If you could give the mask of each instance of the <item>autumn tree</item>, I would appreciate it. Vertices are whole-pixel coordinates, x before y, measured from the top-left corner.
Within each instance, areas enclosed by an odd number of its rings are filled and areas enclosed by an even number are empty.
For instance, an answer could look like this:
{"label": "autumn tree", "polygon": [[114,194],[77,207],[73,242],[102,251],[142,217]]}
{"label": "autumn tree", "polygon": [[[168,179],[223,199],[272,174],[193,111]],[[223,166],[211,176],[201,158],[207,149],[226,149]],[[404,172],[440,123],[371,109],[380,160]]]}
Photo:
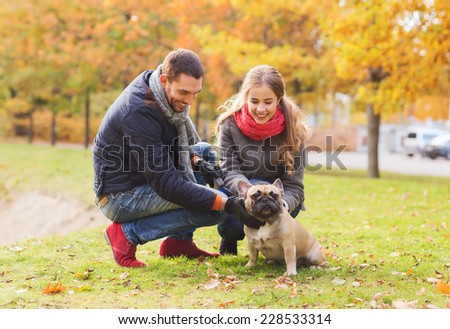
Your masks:
{"label": "autumn tree", "polygon": [[[330,57],[324,56],[325,50],[320,40],[321,31],[318,25],[319,16],[314,1],[284,1],[280,2],[266,1],[245,1],[241,0],[227,1],[204,1],[204,6],[209,12],[204,16],[210,19],[191,24],[190,31],[200,44],[202,53],[206,56],[208,71],[206,78],[211,89],[218,99],[218,105],[233,94],[250,68],[262,64],[268,64],[277,68],[282,74],[286,83],[288,93],[300,103],[315,103],[327,93],[328,89],[333,87],[333,67],[330,62]],[[311,105],[307,110],[311,110]]]}
{"label": "autumn tree", "polygon": [[329,1],[323,2],[326,14],[322,21],[322,26],[330,46],[334,49],[335,66],[338,76],[353,83],[355,87],[354,97],[366,105],[368,129],[368,157],[369,161],[368,176],[374,178],[379,177],[378,150],[379,128],[382,114],[401,111],[408,102],[415,100],[418,96],[433,93],[448,93],[448,66],[449,32],[448,5],[442,1],[410,1],[406,0],[386,1],[377,0],[357,1]]}
{"label": "autumn tree", "polygon": [[70,115],[82,110],[73,107],[84,103],[85,131],[85,146],[89,144],[89,115],[91,94],[113,88],[124,88],[136,74],[146,68],[159,64],[175,36],[172,19],[164,13],[165,5],[153,2],[118,1],[114,0],[104,1],[97,0],[76,2],[55,0],[19,1],[5,5],[0,9],[3,17],[0,23],[0,32],[5,42],[0,44],[1,74],[8,83],[11,94],[6,104],[16,115],[30,116],[29,132],[32,136],[32,113],[38,106],[47,108],[53,113],[51,139],[53,145],[56,139],[56,113],[63,111]]}

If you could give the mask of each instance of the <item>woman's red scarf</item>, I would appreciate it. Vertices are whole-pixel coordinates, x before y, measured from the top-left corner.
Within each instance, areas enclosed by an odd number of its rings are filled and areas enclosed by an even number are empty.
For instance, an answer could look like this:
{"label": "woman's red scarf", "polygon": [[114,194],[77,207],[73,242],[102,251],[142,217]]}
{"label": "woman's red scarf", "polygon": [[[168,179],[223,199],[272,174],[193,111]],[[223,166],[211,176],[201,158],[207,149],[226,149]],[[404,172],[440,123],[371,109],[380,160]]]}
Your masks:
{"label": "woman's red scarf", "polygon": [[284,131],[285,127],[285,120],[284,113],[278,105],[274,115],[267,123],[263,124],[259,124],[255,122],[249,111],[247,103],[243,106],[239,111],[235,112],[234,116],[236,123],[238,127],[243,133],[245,135],[254,140],[263,140],[269,137],[277,135]]}

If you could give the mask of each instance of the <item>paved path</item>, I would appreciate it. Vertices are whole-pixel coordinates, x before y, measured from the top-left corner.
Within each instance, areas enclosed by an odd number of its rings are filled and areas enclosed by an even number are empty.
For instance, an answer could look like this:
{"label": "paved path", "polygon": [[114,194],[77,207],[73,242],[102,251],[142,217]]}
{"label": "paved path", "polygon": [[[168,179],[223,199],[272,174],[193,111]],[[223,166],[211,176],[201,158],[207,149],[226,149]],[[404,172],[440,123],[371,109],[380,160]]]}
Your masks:
{"label": "paved path", "polygon": [[[410,158],[403,154],[379,153],[379,169],[382,171],[414,175],[431,176],[450,177],[450,161],[442,158],[434,160],[417,156]],[[366,152],[355,152],[327,153],[319,153],[310,151],[308,154],[307,160],[309,165],[317,167],[324,166],[331,169],[331,166],[346,169],[363,169],[367,170],[368,164],[368,157]]]}

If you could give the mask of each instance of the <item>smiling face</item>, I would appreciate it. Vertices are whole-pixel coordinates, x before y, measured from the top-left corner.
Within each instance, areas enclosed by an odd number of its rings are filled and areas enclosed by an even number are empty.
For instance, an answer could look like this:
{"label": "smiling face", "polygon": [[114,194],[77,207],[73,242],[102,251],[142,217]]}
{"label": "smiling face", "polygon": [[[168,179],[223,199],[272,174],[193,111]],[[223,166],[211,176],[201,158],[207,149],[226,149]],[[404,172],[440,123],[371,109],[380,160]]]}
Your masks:
{"label": "smiling face", "polygon": [[265,124],[274,116],[279,100],[271,88],[266,84],[262,84],[257,86],[250,88],[247,96],[247,103],[249,111],[252,117],[256,123],[261,124]]}
{"label": "smiling face", "polygon": [[176,80],[170,81],[165,74],[161,74],[160,81],[164,89],[169,103],[172,109],[176,112],[183,112],[187,106],[190,106],[197,95],[197,94],[201,92],[202,86],[202,78],[197,79],[193,77],[186,74],[180,74]]}

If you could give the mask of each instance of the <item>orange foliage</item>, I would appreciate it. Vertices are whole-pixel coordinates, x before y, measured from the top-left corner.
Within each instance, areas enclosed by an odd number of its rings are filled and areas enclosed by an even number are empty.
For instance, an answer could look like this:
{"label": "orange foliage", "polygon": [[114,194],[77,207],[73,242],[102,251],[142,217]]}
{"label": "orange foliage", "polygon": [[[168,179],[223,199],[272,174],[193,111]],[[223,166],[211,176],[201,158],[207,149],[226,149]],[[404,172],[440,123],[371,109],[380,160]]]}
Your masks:
{"label": "orange foliage", "polygon": [[433,119],[434,120],[445,120],[449,118],[449,99],[450,98],[446,97],[429,96],[420,98],[415,102],[411,109],[411,115],[412,115],[419,120]]}
{"label": "orange foliage", "polygon": [[438,291],[444,294],[450,295],[450,285],[447,283],[443,281],[439,281],[436,285]]}
{"label": "orange foliage", "polygon": [[61,282],[56,282],[53,286],[50,282],[43,291],[44,294],[55,294],[60,293],[66,289],[62,284]]}
{"label": "orange foliage", "polygon": [[[246,72],[253,66],[265,63],[277,67],[284,76],[290,96],[300,101],[309,94],[308,102],[318,104],[326,93],[344,89],[366,103],[374,104],[377,111],[390,112],[401,112],[405,102],[412,102],[422,95],[434,94],[447,96],[449,88],[448,69],[448,50],[450,46],[450,23],[446,1],[345,1],[323,0],[285,1],[207,0],[189,1],[143,1],[99,0],[85,1],[52,0],[48,1],[20,1],[0,6],[0,70],[5,88],[15,100],[6,102],[8,110],[16,103],[17,111],[46,108],[54,112],[69,111],[80,113],[79,109],[69,109],[67,104],[77,98],[82,103],[88,88],[92,95],[110,89],[122,89],[142,70],[156,67],[170,50],[181,47],[189,48],[199,53],[205,65],[205,83],[201,98],[201,115],[210,118],[215,108],[233,93]],[[70,125],[59,128],[60,136],[70,131],[65,138],[74,140],[73,134],[84,134],[78,126],[83,120],[61,118],[57,123],[63,125],[70,121]],[[426,116],[445,118],[449,114],[434,102],[430,111],[418,114],[419,118]],[[375,83],[367,74],[371,71],[380,71],[383,79]]]}

